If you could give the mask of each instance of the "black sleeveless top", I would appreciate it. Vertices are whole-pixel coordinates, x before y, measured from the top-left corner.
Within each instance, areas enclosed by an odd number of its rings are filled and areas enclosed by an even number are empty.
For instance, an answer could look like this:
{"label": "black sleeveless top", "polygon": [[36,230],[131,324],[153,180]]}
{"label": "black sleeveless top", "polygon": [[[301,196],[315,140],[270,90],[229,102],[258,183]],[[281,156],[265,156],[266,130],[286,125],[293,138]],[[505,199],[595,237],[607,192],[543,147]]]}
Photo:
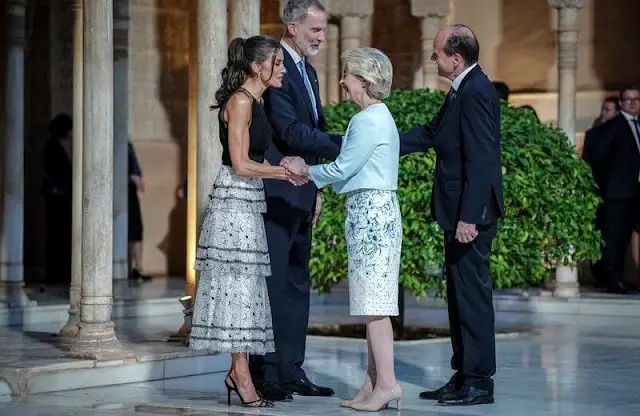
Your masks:
{"label": "black sleeveless top", "polygon": [[[244,88],[240,88],[234,94],[240,92],[248,96],[252,101],[252,112],[251,121],[249,127],[249,158],[254,161],[260,163],[264,163],[264,155],[270,140],[272,139],[272,131],[263,107],[255,98],[255,97]],[[219,113],[220,139],[223,148],[222,157],[222,164],[226,166],[232,166],[229,149],[228,134],[228,128],[224,120],[224,107],[222,107]]]}

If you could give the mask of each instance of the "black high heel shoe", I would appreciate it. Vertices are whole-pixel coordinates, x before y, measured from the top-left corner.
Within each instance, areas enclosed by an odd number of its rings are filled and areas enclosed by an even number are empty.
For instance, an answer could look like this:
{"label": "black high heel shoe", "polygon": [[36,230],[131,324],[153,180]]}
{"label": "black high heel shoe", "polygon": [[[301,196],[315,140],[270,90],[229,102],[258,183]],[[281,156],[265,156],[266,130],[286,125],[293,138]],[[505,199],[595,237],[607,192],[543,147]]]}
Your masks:
{"label": "black high heel shoe", "polygon": [[[233,391],[237,394],[240,399],[243,406],[248,407],[272,407],[274,406],[273,402],[260,398],[257,400],[249,402],[246,402],[239,392],[237,385],[230,373],[225,378],[225,385],[227,389],[228,397],[228,406],[232,405],[231,404],[231,392]],[[231,381],[232,385],[230,386],[227,382],[227,378]]]}

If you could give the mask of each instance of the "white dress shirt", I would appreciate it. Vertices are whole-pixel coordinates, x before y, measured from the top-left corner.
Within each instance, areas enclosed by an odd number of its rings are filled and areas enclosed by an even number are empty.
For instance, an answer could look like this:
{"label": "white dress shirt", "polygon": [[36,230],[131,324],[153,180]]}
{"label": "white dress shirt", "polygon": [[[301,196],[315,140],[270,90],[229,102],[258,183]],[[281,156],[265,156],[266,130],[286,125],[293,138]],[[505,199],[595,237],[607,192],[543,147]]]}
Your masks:
{"label": "white dress shirt", "polygon": [[477,63],[474,63],[466,69],[453,80],[451,87],[454,91],[458,91],[459,88],[463,80],[467,75],[470,71],[478,65]]}
{"label": "white dress shirt", "polygon": [[[638,122],[638,118],[629,114],[624,111],[621,111],[622,114],[628,122],[636,142],[637,148],[638,146],[638,150],[640,153],[640,133],[639,128],[637,122]],[[639,174],[638,180],[640,183],[640,171]]]}

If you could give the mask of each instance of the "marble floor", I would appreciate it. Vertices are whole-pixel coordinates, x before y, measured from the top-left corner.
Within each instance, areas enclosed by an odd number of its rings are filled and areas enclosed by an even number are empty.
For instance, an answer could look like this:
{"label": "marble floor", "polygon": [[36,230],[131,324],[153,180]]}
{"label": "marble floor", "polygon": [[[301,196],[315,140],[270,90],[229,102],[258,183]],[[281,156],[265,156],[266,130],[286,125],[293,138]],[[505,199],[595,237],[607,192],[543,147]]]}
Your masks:
{"label": "marble floor", "polygon": [[[499,368],[496,378],[496,404],[464,408],[439,407],[416,397],[422,389],[437,387],[450,376],[449,363],[450,347],[447,339],[423,341],[400,342],[396,343],[396,372],[404,391],[403,415],[481,415],[504,416],[534,415],[583,416],[628,416],[640,414],[640,317],[635,318],[499,313],[497,322],[526,330],[522,333],[500,335],[497,344]],[[280,404],[271,409],[246,409],[239,406],[237,398],[227,408],[222,373],[159,381],[18,397],[0,396],[0,416],[123,415],[253,415],[319,415],[328,416],[354,414],[358,412],[339,408],[340,399],[354,395],[364,375],[366,361],[364,344],[361,340],[309,337],[305,367],[310,378],[316,382],[334,387],[337,393],[334,398],[309,398],[296,396],[293,402]],[[447,316],[441,311],[416,310],[409,313],[409,321],[444,324]],[[311,318],[315,322],[327,321],[344,314],[344,310],[315,307]],[[119,325],[141,325],[120,320]],[[381,414],[394,414],[396,410],[390,409]]]}

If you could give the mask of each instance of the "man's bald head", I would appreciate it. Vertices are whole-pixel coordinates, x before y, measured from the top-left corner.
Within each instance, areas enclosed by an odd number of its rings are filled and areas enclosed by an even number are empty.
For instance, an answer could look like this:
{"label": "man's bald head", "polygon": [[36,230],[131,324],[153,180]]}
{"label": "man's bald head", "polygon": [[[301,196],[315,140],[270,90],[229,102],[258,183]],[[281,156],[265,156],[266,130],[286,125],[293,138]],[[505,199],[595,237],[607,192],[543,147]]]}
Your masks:
{"label": "man's bald head", "polygon": [[438,69],[438,74],[453,81],[455,77],[462,73],[465,69],[474,64],[478,61],[479,53],[479,45],[476,36],[470,28],[464,25],[459,24],[455,24],[439,32],[434,40],[433,49],[431,60],[435,62]]}
{"label": "man's bald head", "polygon": [[479,44],[475,34],[468,26],[460,24],[454,24],[445,29],[443,29],[442,34],[444,37],[444,44],[443,51],[448,56],[452,56],[455,54],[459,54],[465,62],[465,66],[469,66],[477,62],[479,58]]}

